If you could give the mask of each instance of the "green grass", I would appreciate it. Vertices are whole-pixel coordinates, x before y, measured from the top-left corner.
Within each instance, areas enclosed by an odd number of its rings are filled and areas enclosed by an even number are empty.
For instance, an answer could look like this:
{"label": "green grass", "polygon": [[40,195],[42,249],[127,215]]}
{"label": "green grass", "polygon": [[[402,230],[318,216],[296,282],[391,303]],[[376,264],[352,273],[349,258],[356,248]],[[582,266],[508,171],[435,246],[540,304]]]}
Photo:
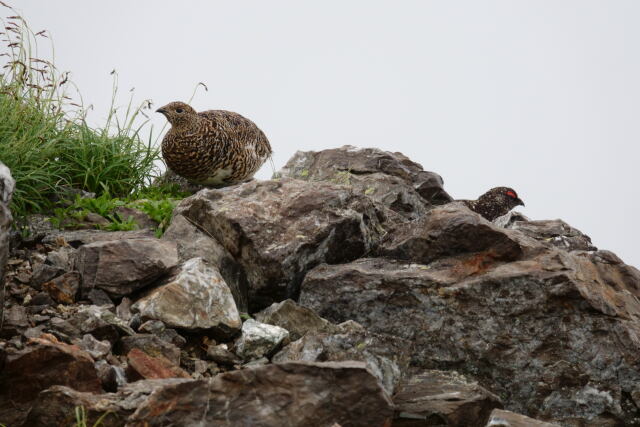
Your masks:
{"label": "green grass", "polygon": [[[131,99],[124,110],[116,109],[117,87],[117,75],[114,74],[112,103],[105,123],[99,127],[91,127],[86,120],[86,109],[72,102],[67,92],[73,87],[68,78],[68,74],[59,72],[52,61],[36,57],[38,43],[47,40],[47,32],[33,33],[21,17],[12,16],[1,22],[4,29],[0,33],[0,39],[6,39],[5,48],[0,51],[0,130],[0,160],[9,167],[17,184],[11,207],[17,219],[31,213],[51,213],[55,207],[53,201],[62,187],[71,187],[111,197],[127,199],[142,190],[158,172],[159,153],[150,136],[145,142],[140,133],[147,125],[143,111],[151,106],[147,101],[135,107]],[[101,210],[98,205],[86,209]]]}
{"label": "green grass", "polygon": [[67,206],[54,208],[50,220],[56,228],[74,228],[81,223],[90,212],[98,214],[110,221],[108,225],[96,228],[112,231],[129,231],[137,228],[136,222],[131,218],[122,218],[115,210],[119,207],[130,207],[147,214],[150,218],[159,224],[154,231],[156,236],[160,237],[169,225],[173,210],[179,201],[189,194],[178,191],[177,185],[170,185],[146,187],[125,198],[112,197],[108,191],[104,191],[101,195],[95,198],[82,198],[78,195],[73,202],[67,202]]}

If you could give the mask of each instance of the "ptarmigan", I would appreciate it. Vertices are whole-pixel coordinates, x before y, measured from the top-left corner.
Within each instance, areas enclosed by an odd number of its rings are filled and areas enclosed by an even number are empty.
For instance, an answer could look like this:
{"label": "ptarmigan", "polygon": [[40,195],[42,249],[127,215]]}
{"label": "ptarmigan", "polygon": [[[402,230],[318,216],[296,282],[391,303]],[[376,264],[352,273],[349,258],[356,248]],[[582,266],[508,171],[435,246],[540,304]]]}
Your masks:
{"label": "ptarmigan", "polygon": [[208,186],[219,187],[235,184],[249,180],[270,156],[272,151],[267,137],[253,122],[237,113],[221,110],[211,110],[198,113],[188,104],[181,102],[172,102],[155,111],[164,114],[172,126],[163,139],[162,144],[162,154],[169,168],[179,175],[194,183]]}
{"label": "ptarmigan", "polygon": [[488,220],[491,221],[505,214],[518,205],[524,206],[524,203],[513,189],[506,187],[495,187],[485,193],[476,200],[461,200],[468,207]]}

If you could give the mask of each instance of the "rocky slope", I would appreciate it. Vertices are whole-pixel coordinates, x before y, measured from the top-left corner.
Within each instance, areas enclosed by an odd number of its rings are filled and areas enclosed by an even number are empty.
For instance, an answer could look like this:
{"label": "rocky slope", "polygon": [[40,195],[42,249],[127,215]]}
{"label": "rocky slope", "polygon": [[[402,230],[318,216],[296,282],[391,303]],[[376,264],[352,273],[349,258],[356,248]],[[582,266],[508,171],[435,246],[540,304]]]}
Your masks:
{"label": "rocky slope", "polygon": [[75,407],[85,410],[90,425],[101,417],[103,426],[282,426],[546,426],[640,426],[640,272],[607,251],[597,250],[585,234],[560,221],[531,221],[516,213],[488,222],[452,199],[444,190],[442,179],[399,153],[344,147],[320,152],[297,153],[273,180],[200,191],[180,202],[171,225],[160,240],[144,227],[132,232],[66,231],[46,227],[26,239],[14,239],[9,253],[9,213],[6,208],[13,186],[8,170],[0,168],[0,265],[6,272],[0,345],[0,423],[12,426],[65,426],[73,423]]}

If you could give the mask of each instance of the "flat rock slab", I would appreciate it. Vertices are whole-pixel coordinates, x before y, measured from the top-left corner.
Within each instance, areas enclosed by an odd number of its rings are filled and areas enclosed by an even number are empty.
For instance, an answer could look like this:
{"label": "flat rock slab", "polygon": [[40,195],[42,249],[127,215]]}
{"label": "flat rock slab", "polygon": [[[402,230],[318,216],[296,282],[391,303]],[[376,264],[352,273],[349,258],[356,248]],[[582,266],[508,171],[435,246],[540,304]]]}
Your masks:
{"label": "flat rock slab", "polygon": [[541,421],[519,414],[504,410],[498,409],[494,409],[491,413],[488,422],[486,423],[486,427],[560,427],[560,424],[554,424]]}
{"label": "flat rock slab", "polygon": [[213,333],[223,337],[229,337],[239,332],[242,325],[241,318],[230,290],[218,270],[201,258],[193,258],[183,264],[157,287],[138,300],[132,307],[133,312],[138,312],[143,319],[159,320],[169,327],[193,331],[209,330]]}
{"label": "flat rock slab", "polygon": [[494,408],[502,408],[502,403],[499,398],[476,383],[453,371],[440,371],[430,370],[407,378],[402,382],[393,398],[396,410],[393,426],[397,427],[423,425],[439,425],[455,427],[484,427],[491,413]]}
{"label": "flat rock slab", "polygon": [[200,425],[275,427],[287,426],[314,427],[338,425],[345,426],[382,427],[389,424],[393,413],[392,403],[375,378],[365,369],[364,364],[356,362],[322,363],[296,363],[274,364],[221,374],[209,381],[196,381],[168,386],[150,396],[129,419],[130,425],[179,425],[187,427]]}
{"label": "flat rock slab", "polygon": [[94,288],[102,289],[112,296],[125,296],[146,286],[159,279],[178,263],[177,249],[174,243],[152,238],[141,238],[139,239],[130,239],[103,241],[84,245],[78,250],[76,266],[82,277],[82,286],[84,293]]}
{"label": "flat rock slab", "polygon": [[374,202],[366,196],[352,192],[348,187],[324,182],[308,182],[286,178],[278,180],[251,182],[226,188],[203,190],[181,202],[175,210],[175,215],[182,215],[218,241],[241,266],[248,292],[250,312],[254,312],[290,297],[296,299],[303,276],[310,268],[322,262],[339,263],[357,259],[376,245],[384,231],[381,224],[382,214]]}

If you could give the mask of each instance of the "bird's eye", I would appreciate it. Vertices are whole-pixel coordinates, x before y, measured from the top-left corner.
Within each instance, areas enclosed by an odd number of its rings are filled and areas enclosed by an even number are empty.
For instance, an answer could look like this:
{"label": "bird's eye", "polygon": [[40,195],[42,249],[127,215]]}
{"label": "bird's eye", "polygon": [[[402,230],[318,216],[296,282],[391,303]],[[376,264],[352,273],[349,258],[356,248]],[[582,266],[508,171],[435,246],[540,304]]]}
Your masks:
{"label": "bird's eye", "polygon": [[176,111],[178,113],[183,113],[184,110],[181,108],[177,108]]}
{"label": "bird's eye", "polygon": [[515,199],[516,197],[517,199],[517,196],[515,192],[511,191],[507,191],[506,194],[508,196]]}

